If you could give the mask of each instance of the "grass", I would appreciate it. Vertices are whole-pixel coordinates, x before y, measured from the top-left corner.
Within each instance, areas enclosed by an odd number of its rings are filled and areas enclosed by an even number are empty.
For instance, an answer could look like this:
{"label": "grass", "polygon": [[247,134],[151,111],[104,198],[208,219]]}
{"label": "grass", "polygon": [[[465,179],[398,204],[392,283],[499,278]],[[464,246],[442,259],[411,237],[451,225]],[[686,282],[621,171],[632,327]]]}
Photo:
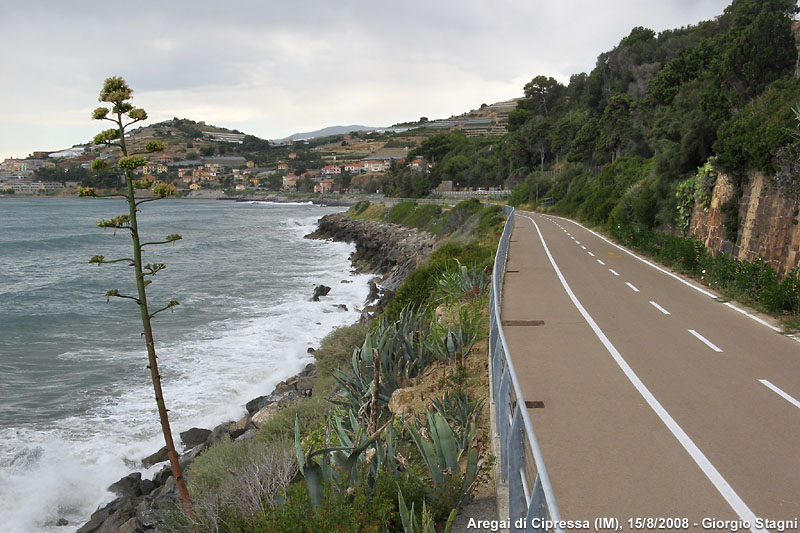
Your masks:
{"label": "grass", "polygon": [[[346,369],[355,348],[362,345],[370,326],[360,323],[335,329],[324,338],[315,354],[317,370],[313,397],[299,400],[278,411],[263,424],[253,439],[240,443],[223,440],[197,458],[187,476],[201,521],[192,525],[176,508],[169,531],[401,531],[397,493],[400,488],[408,507],[413,503],[419,516],[424,502],[434,518],[441,523],[448,515],[458,499],[456,487],[438,493],[427,481],[428,469],[399,421],[396,448],[402,451],[409,465],[399,473],[378,472],[373,482],[354,480],[346,486],[329,486],[321,506],[313,509],[304,480],[291,484],[289,471],[296,467],[293,442],[297,420],[303,449],[319,449],[340,443],[335,436],[327,437],[326,425],[335,406],[328,400],[337,386],[331,375],[338,369]],[[435,251],[425,265],[412,273],[400,289],[386,311],[389,318],[406,306],[438,306],[443,324],[430,329],[436,335],[469,316],[479,330],[479,339],[488,338],[488,295],[468,291],[461,295],[451,292],[446,298],[440,283],[442,273],[461,264],[479,269],[492,263],[498,231],[503,221],[501,207],[484,208],[479,202],[467,201],[449,210],[435,205],[418,206],[413,202],[400,203],[391,210],[362,201],[351,209],[351,217],[366,219],[385,218],[450,232],[469,226],[470,243],[444,243]],[[487,398],[489,383],[486,342],[479,340],[464,359],[457,361],[432,361],[423,374],[413,380],[413,398],[406,424],[411,423],[413,414],[433,408],[433,400],[442,398],[448,390],[476,400]],[[489,409],[484,409],[477,423],[479,435],[473,443],[485,458],[488,453]]]}

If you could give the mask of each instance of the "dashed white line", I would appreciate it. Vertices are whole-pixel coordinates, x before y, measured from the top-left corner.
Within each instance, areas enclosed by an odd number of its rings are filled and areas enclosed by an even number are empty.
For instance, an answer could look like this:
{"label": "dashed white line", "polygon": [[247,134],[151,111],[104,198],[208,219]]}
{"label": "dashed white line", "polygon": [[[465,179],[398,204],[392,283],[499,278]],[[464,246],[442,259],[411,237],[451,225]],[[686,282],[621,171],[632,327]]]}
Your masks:
{"label": "dashed white line", "polygon": [[724,499],[741,519],[751,524],[750,529],[753,533],[767,531],[756,526],[756,516],[725,479],[722,475],[648,389],[582,305],[571,289],[556,263],[550,251],[538,226],[532,218],[526,216],[533,224],[536,229],[545,252],[566,293],[597,337],[632,384],[669,430],[673,434]]}
{"label": "dashed white line", "polygon": [[[626,253],[632,257],[669,276],[706,296],[716,299],[718,296],[710,292],[653,263],[641,257],[629,250],[613,242],[604,236],[592,230],[573,220],[561,217],[558,217],[588,231],[609,244]],[[752,314],[728,302],[724,304],[728,307],[754,320],[778,333],[782,333],[780,329]],[[800,342],[800,337],[793,335],[785,335],[796,342]]]}
{"label": "dashed white line", "polygon": [[615,271],[613,269],[609,269],[609,273],[610,271],[613,275],[618,276],[620,275]]}
{"label": "dashed white line", "polygon": [[638,288],[637,288],[632,284],[630,282],[626,282],[626,285],[630,287],[634,292],[640,292]]}
{"label": "dashed white line", "polygon": [[796,407],[800,409],[800,401],[799,401],[792,397],[782,390],[765,379],[760,379],[759,382],[772,390],[780,396]]}
{"label": "dashed white line", "polygon": [[664,314],[666,315],[670,315],[670,312],[655,302],[653,301],[648,302]]}
{"label": "dashed white line", "polygon": [[711,342],[696,331],[689,328],[688,332],[690,333],[713,350],[720,353],[724,351],[718,347]]}
{"label": "dashed white line", "polygon": [[582,245],[581,244],[581,248],[585,250],[586,250],[586,247]]}
{"label": "dashed white line", "polygon": [[597,262],[602,265],[605,266],[605,264],[602,260],[598,259],[597,258]]}
{"label": "dashed white line", "polygon": [[581,243],[578,241],[576,241],[576,244],[580,245]]}
{"label": "dashed white line", "polygon": [[596,256],[594,255],[596,254],[594,254],[590,251],[586,252],[592,257]]}

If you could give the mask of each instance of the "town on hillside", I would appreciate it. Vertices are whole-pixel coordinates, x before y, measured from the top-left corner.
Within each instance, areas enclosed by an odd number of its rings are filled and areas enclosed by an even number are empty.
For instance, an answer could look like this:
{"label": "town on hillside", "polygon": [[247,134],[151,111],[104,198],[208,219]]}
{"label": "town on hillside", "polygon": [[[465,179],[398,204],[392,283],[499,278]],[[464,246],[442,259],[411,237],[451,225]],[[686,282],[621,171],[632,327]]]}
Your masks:
{"label": "town on hillside", "polygon": [[[132,152],[142,148],[148,141],[157,140],[163,143],[165,151],[148,155],[148,164],[135,170],[140,177],[171,184],[184,194],[205,190],[231,194],[288,193],[295,192],[311,194],[388,193],[396,192],[400,173],[427,176],[437,162],[418,149],[424,141],[435,135],[450,134],[475,141],[496,139],[506,133],[509,113],[517,107],[514,99],[489,105],[483,103],[479,109],[446,119],[432,120],[422,117],[419,121],[399,124],[384,129],[366,130],[297,140],[292,138],[268,141],[237,131],[179,118],[131,130],[126,141]],[[112,169],[120,154],[115,149],[86,143],[56,152],[37,151],[24,158],[6,158],[0,165],[0,195],[72,195],[80,186],[111,190],[121,186],[121,177]],[[501,183],[487,187],[440,178],[425,188],[446,195],[467,191],[484,194],[505,189]],[[92,162],[97,159],[108,160],[111,170],[92,170]]]}

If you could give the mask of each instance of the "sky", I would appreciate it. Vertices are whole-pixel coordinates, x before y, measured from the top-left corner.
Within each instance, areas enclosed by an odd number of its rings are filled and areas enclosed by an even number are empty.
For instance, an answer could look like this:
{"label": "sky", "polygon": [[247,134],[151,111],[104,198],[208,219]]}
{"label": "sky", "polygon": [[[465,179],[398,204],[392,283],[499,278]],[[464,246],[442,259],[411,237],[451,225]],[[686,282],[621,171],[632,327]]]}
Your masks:
{"label": "sky", "polygon": [[567,83],[571,74],[591,71],[599,53],[610,50],[637,25],[659,31],[693,24],[720,15],[730,0],[461,0],[283,1],[263,0],[135,2],[0,0],[0,158],[25,156],[34,151],[54,151],[90,141],[104,126],[89,117],[106,76],[123,76],[134,91],[133,104],[148,111],[150,124],[175,117],[193,119],[270,139],[335,125],[385,126],[426,117],[443,118],[522,95],[524,84],[540,73]]}

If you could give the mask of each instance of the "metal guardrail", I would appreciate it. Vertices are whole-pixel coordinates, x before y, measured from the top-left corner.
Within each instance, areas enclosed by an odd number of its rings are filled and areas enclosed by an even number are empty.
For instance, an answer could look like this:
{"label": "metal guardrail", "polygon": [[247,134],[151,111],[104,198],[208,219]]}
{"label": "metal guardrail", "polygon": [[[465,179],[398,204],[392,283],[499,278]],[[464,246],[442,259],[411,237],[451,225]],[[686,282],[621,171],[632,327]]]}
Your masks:
{"label": "metal guardrail", "polygon": [[564,529],[558,525],[561,519],[553,491],[514,368],[501,321],[501,305],[503,281],[510,237],[514,224],[514,208],[505,206],[508,217],[499,243],[494,265],[490,295],[490,340],[492,372],[491,380],[496,413],[495,417],[501,445],[501,482],[508,483],[510,532],[537,532],[553,531],[563,533]]}

